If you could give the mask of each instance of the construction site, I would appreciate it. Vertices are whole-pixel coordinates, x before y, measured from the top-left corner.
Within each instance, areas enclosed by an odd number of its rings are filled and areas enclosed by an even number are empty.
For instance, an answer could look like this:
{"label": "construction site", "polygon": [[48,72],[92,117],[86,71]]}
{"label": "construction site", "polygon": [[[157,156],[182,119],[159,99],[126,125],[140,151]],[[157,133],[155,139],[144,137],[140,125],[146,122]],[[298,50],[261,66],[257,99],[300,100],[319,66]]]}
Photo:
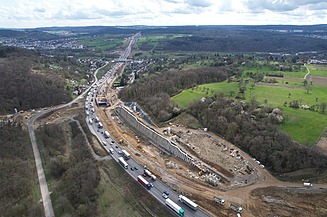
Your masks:
{"label": "construction site", "polygon": [[[107,88],[106,98],[113,99],[109,107],[96,107],[97,113],[104,124],[104,128],[108,130],[112,136],[118,142],[142,165],[146,165],[149,170],[176,192],[186,195],[214,216],[236,216],[236,212],[230,209],[230,205],[236,205],[243,208],[242,216],[258,216],[256,211],[258,207],[264,208],[260,212],[260,216],[291,216],[299,210],[295,206],[284,211],[271,195],[258,197],[256,192],[261,189],[274,187],[280,188],[279,192],[291,192],[295,189],[303,187],[303,183],[288,183],[277,180],[266,170],[264,165],[224,139],[210,132],[206,129],[190,129],[177,122],[173,122],[162,128],[157,127],[151,123],[145,113],[134,104],[121,102],[117,96],[118,90]],[[324,195],[326,186],[320,185],[318,191]],[[308,189],[302,198],[304,201],[307,193],[311,194],[312,190]],[[218,202],[217,198],[227,201],[223,205]],[[101,86],[98,91],[104,92]],[[283,204],[283,198],[278,202]],[[307,208],[302,211],[309,212]],[[301,201],[301,196],[296,199]],[[327,214],[327,209],[322,213]]]}

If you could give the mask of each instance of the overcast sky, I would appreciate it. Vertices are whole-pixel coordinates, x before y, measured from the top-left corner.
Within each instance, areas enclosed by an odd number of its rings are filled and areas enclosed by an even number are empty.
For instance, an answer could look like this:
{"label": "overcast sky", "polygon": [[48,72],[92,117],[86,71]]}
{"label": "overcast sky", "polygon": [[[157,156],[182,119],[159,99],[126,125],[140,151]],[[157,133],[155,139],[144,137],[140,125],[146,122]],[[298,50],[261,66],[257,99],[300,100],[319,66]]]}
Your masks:
{"label": "overcast sky", "polygon": [[0,0],[0,28],[23,28],[53,26],[77,26],[100,25],[106,26],[127,25],[255,25],[278,24],[308,25],[315,24],[327,24],[327,0]]}

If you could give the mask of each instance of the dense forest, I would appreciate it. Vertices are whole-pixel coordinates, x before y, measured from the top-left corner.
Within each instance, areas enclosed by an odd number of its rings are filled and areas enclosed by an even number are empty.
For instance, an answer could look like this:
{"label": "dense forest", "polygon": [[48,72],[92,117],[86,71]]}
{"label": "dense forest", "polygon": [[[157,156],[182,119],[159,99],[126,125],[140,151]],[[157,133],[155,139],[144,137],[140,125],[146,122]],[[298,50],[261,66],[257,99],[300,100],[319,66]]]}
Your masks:
{"label": "dense forest", "polygon": [[[59,57],[51,60],[48,58],[34,51],[11,47],[0,47],[0,103],[0,113],[13,113],[15,108],[19,110],[24,110],[54,105],[71,100],[71,91],[66,83],[66,79],[82,79],[85,75],[74,73],[78,67],[73,61],[65,60]],[[57,68],[52,68],[50,67],[56,65]]]}
{"label": "dense forest", "polygon": [[0,215],[4,217],[21,216],[31,217],[38,216],[44,216],[43,205],[37,201],[41,199],[36,196],[37,194],[35,188],[37,186],[37,179],[33,154],[28,132],[22,129],[23,128],[13,123],[9,123],[0,126],[0,181],[1,185],[0,190]]}

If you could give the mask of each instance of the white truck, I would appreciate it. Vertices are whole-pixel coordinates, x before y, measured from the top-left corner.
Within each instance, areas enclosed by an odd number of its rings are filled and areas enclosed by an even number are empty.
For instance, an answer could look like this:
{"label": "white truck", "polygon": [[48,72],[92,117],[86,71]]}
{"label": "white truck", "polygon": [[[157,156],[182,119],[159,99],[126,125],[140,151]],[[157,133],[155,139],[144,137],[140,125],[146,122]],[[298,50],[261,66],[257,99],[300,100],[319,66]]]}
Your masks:
{"label": "white truck", "polygon": [[184,216],[184,210],[178,205],[173,201],[171,199],[167,198],[165,204],[166,202],[166,205],[176,212],[179,216]]}
{"label": "white truck", "polygon": [[303,183],[304,187],[312,187],[313,185],[314,184],[307,182],[305,182]]}
{"label": "white truck", "polygon": [[235,205],[234,204],[230,204],[230,207],[229,208],[234,211],[241,214],[243,212],[243,208]]}
{"label": "white truck", "polygon": [[213,201],[223,206],[225,204],[225,200],[221,198],[215,197],[214,195],[213,200]]}
{"label": "white truck", "polygon": [[128,169],[128,163],[123,159],[125,158],[122,157],[118,158],[119,163],[126,169]]}
{"label": "white truck", "polygon": [[197,210],[198,206],[197,204],[192,201],[188,198],[182,195],[179,195],[179,201],[180,201],[188,206],[194,210]]}
{"label": "white truck", "polygon": [[110,136],[111,135],[107,132],[109,131],[104,131],[104,136],[105,138],[109,138]]}

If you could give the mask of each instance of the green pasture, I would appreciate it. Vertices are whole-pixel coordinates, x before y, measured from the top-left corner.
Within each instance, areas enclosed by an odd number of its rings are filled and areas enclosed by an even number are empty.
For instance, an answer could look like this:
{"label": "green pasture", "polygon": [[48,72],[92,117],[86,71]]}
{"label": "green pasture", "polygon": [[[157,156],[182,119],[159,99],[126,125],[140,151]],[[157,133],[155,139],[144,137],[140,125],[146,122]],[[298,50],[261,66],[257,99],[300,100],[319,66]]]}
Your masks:
{"label": "green pasture", "polygon": [[102,50],[111,50],[117,47],[122,44],[124,40],[123,39],[115,38],[99,37],[97,38],[89,38],[83,39],[83,40],[79,42],[84,45],[95,49]]}
{"label": "green pasture", "polygon": [[173,102],[177,103],[179,107],[184,108],[186,108],[191,104],[198,101],[202,98],[207,96],[211,96],[215,93],[217,93],[222,92],[228,94],[234,93],[232,92],[237,93],[238,89],[238,84],[234,82],[230,83],[225,82],[221,82],[219,83],[212,83],[208,84],[200,85],[196,87],[188,89],[183,91],[179,94],[172,97]]}
{"label": "green pasture", "polygon": [[[323,114],[312,111],[300,109],[295,109],[288,107],[290,102],[296,100],[300,102],[300,105],[306,105],[310,106],[319,104],[323,102],[327,102],[327,87],[321,87],[310,85],[311,89],[309,92],[305,89],[303,85],[277,84],[262,84],[258,85],[255,85],[253,89],[248,84],[245,93],[245,99],[248,100],[253,96],[261,104],[273,107],[278,107],[282,109],[286,120],[281,126],[282,130],[287,133],[295,140],[301,143],[301,144],[312,145],[316,142],[327,124],[327,113]],[[224,95],[234,97],[238,91],[238,83],[233,82],[229,83],[225,82],[220,82],[218,83],[214,83],[199,85],[198,87],[185,90],[179,94],[172,97],[172,101],[181,107],[186,108],[194,102],[198,101],[203,97],[210,96],[220,92],[226,94]],[[285,102],[287,102],[287,106],[283,106]]]}
{"label": "green pasture", "polygon": [[147,36],[143,35],[137,42],[137,45],[141,47],[144,46],[148,48],[151,47],[150,51],[151,50],[153,50],[160,42],[164,41],[168,41],[173,39],[176,38],[186,36],[183,34],[171,34],[167,35],[151,35]]}
{"label": "green pasture", "polygon": [[310,74],[313,76],[318,76],[327,77],[327,66],[323,65],[308,64],[307,66],[310,70]]}

